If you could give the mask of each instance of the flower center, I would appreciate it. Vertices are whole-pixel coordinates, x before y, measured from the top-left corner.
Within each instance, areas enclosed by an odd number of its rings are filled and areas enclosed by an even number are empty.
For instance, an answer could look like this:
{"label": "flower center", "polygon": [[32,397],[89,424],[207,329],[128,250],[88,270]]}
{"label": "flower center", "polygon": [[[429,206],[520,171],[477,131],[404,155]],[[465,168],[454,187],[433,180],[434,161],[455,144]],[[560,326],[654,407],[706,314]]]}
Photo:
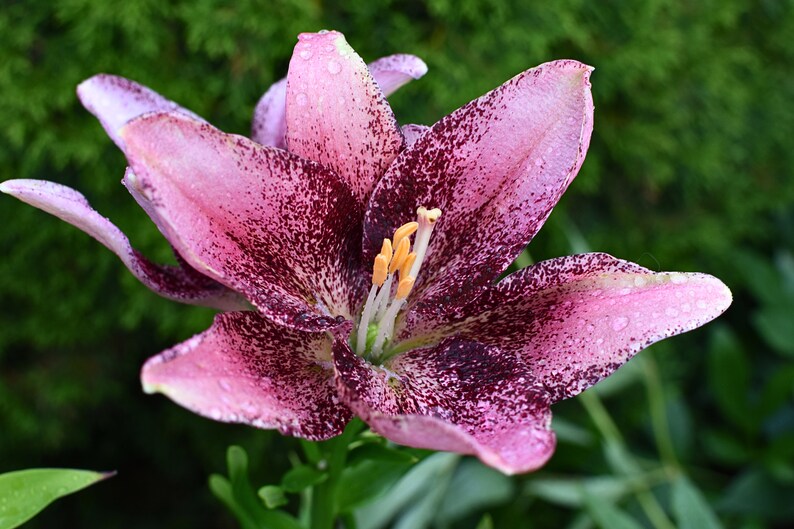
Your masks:
{"label": "flower center", "polygon": [[[414,285],[428,248],[430,237],[436,222],[441,214],[441,210],[437,208],[430,210],[420,206],[417,210],[417,221],[409,222],[401,226],[396,230],[392,239],[384,238],[381,251],[375,258],[373,267],[372,284],[355,333],[356,341],[355,346],[356,354],[378,361],[393,337],[395,321]],[[413,249],[412,251],[410,237],[415,234]]]}

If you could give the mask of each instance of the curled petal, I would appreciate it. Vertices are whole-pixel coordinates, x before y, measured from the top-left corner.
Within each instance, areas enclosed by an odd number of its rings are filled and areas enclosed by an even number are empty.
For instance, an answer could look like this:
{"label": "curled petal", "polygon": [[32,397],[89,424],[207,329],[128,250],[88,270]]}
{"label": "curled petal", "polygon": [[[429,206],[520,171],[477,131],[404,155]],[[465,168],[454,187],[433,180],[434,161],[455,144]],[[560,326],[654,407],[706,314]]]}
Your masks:
{"label": "curled petal", "polygon": [[338,388],[343,401],[375,431],[398,443],[410,446],[477,455],[484,463],[510,474],[531,471],[543,465],[553,453],[556,438],[550,428],[549,395],[514,354],[473,342],[449,339],[431,348],[408,352],[377,368],[354,354],[344,339],[336,339],[333,349]]}
{"label": "curled petal", "polygon": [[407,54],[396,54],[383,57],[369,64],[368,67],[371,74],[386,97],[388,96],[410,81],[419,79],[425,75],[428,69],[426,64],[419,58],[415,56]]}
{"label": "curled petal", "polygon": [[434,125],[399,156],[376,186],[365,217],[365,261],[373,259],[383,238],[389,237],[396,227],[415,218],[417,207],[438,208],[443,212],[435,228],[428,253],[414,289],[414,299],[477,295],[478,288],[490,282],[511,263],[539,229],[581,166],[590,141],[593,108],[589,79],[591,68],[575,61],[555,61],[522,73],[491,92],[457,110]]}
{"label": "curled petal", "polygon": [[130,184],[152,204],[162,228],[179,253],[191,266],[246,296],[261,312],[284,324],[305,330],[316,330],[337,324],[339,318],[352,319],[352,312],[362,297],[363,274],[353,256],[358,250],[360,208],[347,186],[330,170],[281,150],[262,146],[243,137],[225,134],[210,126],[178,114],[156,114],[142,117],[129,124],[121,131],[136,178]]}
{"label": "curled petal", "polygon": [[210,329],[148,360],[142,369],[142,382],[146,393],[160,392],[191,411],[219,421],[245,423],[259,428],[278,429],[281,433],[313,440],[322,440],[340,434],[351,417],[349,409],[339,402],[333,380],[330,339],[326,333],[307,333],[280,326],[253,312],[219,314]]}
{"label": "curled petal", "polygon": [[[274,83],[260,99],[256,106],[252,126],[252,139],[260,144],[286,149],[286,77]],[[418,79],[427,72],[427,65],[415,55],[398,54],[381,58],[368,65],[369,71],[385,96],[388,96],[411,80]]]}
{"label": "curled petal", "polygon": [[199,116],[169,100],[147,87],[122,77],[106,74],[98,74],[81,83],[77,89],[77,94],[84,107],[97,117],[108,135],[121,150],[125,151],[125,145],[119,134],[120,129],[129,121],[144,114],[152,112],[180,112],[199,121],[204,121]]}
{"label": "curled petal", "polygon": [[159,295],[180,302],[213,307],[225,310],[241,310],[247,307],[245,300],[222,285],[188,267],[165,266],[152,263],[131,247],[129,240],[115,225],[92,208],[83,195],[72,189],[52,182],[33,180],[10,180],[0,184],[1,191],[55,216],[87,233],[116,254],[130,271],[146,286]]}
{"label": "curled petal", "polygon": [[640,266],[602,253],[591,253],[544,261],[512,274],[468,304],[439,306],[424,305],[408,315],[400,332],[402,339],[436,341],[448,335],[474,340],[517,354],[530,366],[533,375],[547,387],[555,401],[574,396],[612,373],[640,350],[659,340],[697,328],[719,316],[731,303],[731,293],[724,284],[712,276],[696,273],[655,273]]}
{"label": "curled petal", "polygon": [[420,137],[431,128],[425,125],[411,124],[406,124],[401,127],[401,130],[405,138],[406,143],[406,147],[411,147],[416,141]]}
{"label": "curled petal", "polygon": [[331,31],[320,34],[301,34],[291,60],[287,80],[286,118],[287,122],[286,144],[290,152],[332,168],[351,189],[363,205],[377,180],[403,148],[404,141],[393,113],[383,93],[362,60],[348,44],[341,33]]}

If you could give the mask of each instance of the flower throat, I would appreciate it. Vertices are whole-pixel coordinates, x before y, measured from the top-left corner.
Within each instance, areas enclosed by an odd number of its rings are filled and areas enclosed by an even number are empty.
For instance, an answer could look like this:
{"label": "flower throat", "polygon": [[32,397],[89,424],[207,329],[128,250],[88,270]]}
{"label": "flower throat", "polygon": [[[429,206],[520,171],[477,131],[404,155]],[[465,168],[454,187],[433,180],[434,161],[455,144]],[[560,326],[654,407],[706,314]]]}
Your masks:
{"label": "flower throat", "polygon": [[[395,321],[413,287],[427,251],[431,234],[435,224],[441,214],[441,210],[437,208],[430,210],[420,206],[417,210],[417,221],[409,222],[399,227],[394,233],[392,240],[387,238],[383,240],[381,251],[374,259],[371,287],[355,334],[355,349],[357,354],[376,361],[381,359],[386,345],[393,337]],[[413,250],[410,239],[415,233]]]}

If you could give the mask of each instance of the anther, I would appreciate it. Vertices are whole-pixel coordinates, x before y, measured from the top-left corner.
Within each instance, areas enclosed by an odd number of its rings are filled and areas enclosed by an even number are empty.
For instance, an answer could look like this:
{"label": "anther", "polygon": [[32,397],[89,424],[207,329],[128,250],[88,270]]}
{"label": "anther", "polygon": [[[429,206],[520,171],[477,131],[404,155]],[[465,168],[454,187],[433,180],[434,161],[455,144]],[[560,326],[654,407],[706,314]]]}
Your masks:
{"label": "anther", "polygon": [[413,221],[404,224],[395,230],[393,241],[394,247],[397,248],[402,239],[407,237],[411,235],[416,232],[419,226],[418,222]]}
{"label": "anther", "polygon": [[385,255],[380,254],[376,256],[374,261],[372,279],[372,283],[379,286],[382,286],[387,276],[388,270],[388,264],[389,262]]}
{"label": "anther", "polygon": [[408,277],[411,269],[418,255],[414,252],[409,253],[404,262],[401,266],[399,270],[400,278]]}
{"label": "anther", "polygon": [[410,250],[410,243],[409,238],[405,237],[401,238],[394,252],[389,269],[389,273],[393,273],[401,267],[408,255]]}
{"label": "anther", "polygon": [[400,300],[405,299],[410,293],[413,287],[415,280],[412,276],[408,276],[401,279],[398,284],[397,290],[395,295],[395,299]]}
{"label": "anther", "polygon": [[384,255],[386,259],[387,265],[391,261],[393,254],[393,250],[391,242],[388,238],[383,240],[382,248],[380,254]]}

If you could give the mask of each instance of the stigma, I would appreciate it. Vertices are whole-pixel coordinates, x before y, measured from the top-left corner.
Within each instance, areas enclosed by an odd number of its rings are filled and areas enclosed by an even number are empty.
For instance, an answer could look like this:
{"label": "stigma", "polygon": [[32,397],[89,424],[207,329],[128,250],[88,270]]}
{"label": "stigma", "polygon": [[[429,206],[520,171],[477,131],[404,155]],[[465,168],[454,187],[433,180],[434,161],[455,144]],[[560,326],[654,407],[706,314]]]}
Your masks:
{"label": "stigma", "polygon": [[[375,360],[381,359],[385,348],[393,337],[395,321],[412,290],[417,278],[426,254],[433,229],[441,214],[441,210],[437,208],[429,209],[420,206],[417,210],[417,220],[404,224],[395,230],[392,239],[384,238],[380,252],[374,259],[372,275],[372,284],[358,324],[355,347],[357,354]],[[413,248],[410,236],[414,236]]]}

